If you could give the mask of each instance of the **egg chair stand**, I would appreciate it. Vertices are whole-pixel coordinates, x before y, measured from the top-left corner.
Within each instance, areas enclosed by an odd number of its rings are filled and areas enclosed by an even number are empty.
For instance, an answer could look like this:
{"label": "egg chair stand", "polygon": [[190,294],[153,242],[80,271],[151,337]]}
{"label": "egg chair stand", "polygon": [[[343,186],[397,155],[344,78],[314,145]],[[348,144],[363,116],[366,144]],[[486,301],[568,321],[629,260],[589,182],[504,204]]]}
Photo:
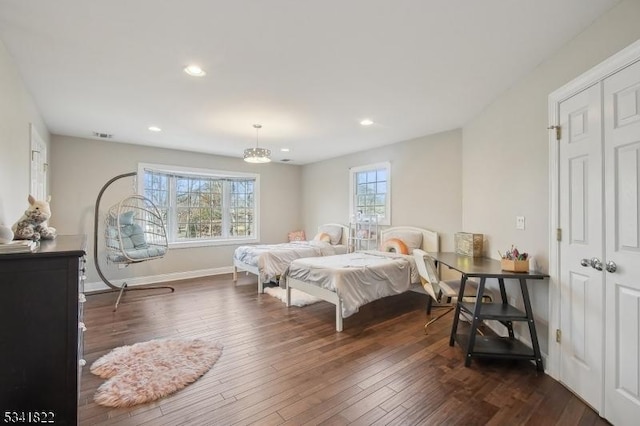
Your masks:
{"label": "egg chair stand", "polygon": [[[166,253],[168,246],[164,222],[158,210],[151,200],[142,196],[134,194],[126,197],[116,204],[109,208],[105,220],[104,240],[106,245],[107,261],[124,267],[154,259],[162,258]],[[94,262],[97,273],[103,282],[113,291],[119,291],[114,307],[115,312],[118,307],[119,303],[125,291],[138,290],[166,289],[175,292],[174,288],[170,286],[148,286],[137,288],[132,288],[124,281],[121,286],[113,283],[105,276],[101,268],[98,255],[98,246],[100,218],[100,205],[103,194],[111,184],[120,179],[137,176],[137,172],[131,172],[112,177],[101,189],[96,200],[94,220]]]}

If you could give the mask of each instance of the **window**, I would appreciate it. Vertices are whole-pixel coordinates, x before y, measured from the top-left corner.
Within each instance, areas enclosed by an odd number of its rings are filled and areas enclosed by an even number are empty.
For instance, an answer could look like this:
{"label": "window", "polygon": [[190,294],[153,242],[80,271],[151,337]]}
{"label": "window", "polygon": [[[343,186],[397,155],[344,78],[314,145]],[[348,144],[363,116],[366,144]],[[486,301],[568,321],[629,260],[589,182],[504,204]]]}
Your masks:
{"label": "window", "polygon": [[390,162],[385,162],[371,165],[356,167],[350,169],[350,214],[354,219],[359,216],[367,218],[375,217],[380,225],[390,225]]}
{"label": "window", "polygon": [[255,174],[241,173],[146,164],[140,164],[138,174],[139,191],[156,205],[164,219],[170,244],[182,246],[196,246],[222,244],[232,242],[255,242],[259,234],[257,209],[258,203],[259,176]]}

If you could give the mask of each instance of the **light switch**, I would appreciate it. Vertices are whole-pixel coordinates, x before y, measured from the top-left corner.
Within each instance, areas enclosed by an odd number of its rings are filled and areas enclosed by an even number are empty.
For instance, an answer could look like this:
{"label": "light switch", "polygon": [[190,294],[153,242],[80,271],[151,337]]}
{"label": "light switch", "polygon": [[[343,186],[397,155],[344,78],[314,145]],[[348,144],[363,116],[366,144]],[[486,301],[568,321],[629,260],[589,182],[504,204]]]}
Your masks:
{"label": "light switch", "polygon": [[525,217],[523,216],[517,216],[516,219],[516,229],[520,230],[524,230],[525,228]]}

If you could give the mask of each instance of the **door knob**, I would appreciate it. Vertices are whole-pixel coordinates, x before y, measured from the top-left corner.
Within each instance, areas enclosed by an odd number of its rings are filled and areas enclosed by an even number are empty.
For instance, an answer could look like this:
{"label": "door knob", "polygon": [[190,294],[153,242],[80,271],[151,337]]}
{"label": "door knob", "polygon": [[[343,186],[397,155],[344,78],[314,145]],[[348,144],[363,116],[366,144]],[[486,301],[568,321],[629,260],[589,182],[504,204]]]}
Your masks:
{"label": "door knob", "polygon": [[590,265],[595,269],[599,271],[601,271],[603,270],[603,266],[601,261],[596,257],[592,257],[590,261]]}
{"label": "door knob", "polygon": [[591,266],[589,259],[584,258],[584,259],[581,260],[580,263],[583,267],[587,267]]}
{"label": "door knob", "polygon": [[615,262],[613,261],[608,261],[606,264],[606,271],[612,273],[613,273],[617,270],[617,266]]}

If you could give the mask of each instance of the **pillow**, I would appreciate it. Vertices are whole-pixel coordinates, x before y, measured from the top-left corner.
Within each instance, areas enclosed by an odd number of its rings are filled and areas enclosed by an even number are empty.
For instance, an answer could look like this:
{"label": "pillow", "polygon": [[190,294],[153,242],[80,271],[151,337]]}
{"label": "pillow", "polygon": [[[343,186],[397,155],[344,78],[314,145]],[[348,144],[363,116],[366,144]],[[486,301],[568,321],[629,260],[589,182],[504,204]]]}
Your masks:
{"label": "pillow", "polygon": [[[131,238],[133,231],[133,225],[126,225],[120,228],[120,235],[118,239],[116,244],[116,248],[119,249],[129,250],[134,248],[134,244]],[[122,245],[120,248],[120,240]]]}
{"label": "pillow", "polygon": [[319,232],[319,233],[315,235],[314,240],[317,241],[323,241],[329,243],[331,242],[331,238],[329,234],[323,232]]}
{"label": "pillow", "polygon": [[117,228],[114,226],[108,226],[105,231],[105,238],[106,244],[108,248],[117,249],[119,249],[119,238]]}
{"label": "pillow", "polygon": [[296,241],[305,241],[306,239],[305,233],[303,229],[298,231],[293,231],[288,233],[288,240],[289,242]]}
{"label": "pillow", "polygon": [[423,237],[422,233],[418,231],[404,230],[399,230],[397,231],[392,231],[385,234],[385,237],[387,240],[392,238],[399,239],[408,247],[409,254],[412,254],[414,248],[422,248],[422,241]]}
{"label": "pillow", "polygon": [[392,252],[400,254],[409,254],[409,249],[405,243],[401,240],[397,238],[390,238],[383,242],[381,249],[381,251],[386,252]]}
{"label": "pillow", "polygon": [[129,211],[122,213],[119,217],[120,225],[123,226],[128,225],[132,225],[133,223],[134,215],[134,211]]}
{"label": "pillow", "polygon": [[320,225],[317,232],[329,234],[330,238],[330,244],[335,245],[340,244],[342,237],[342,227],[335,225]]}
{"label": "pillow", "polygon": [[148,248],[145,237],[145,234],[142,227],[136,224],[135,223],[132,227],[130,238],[133,245],[135,249],[144,249]]}

